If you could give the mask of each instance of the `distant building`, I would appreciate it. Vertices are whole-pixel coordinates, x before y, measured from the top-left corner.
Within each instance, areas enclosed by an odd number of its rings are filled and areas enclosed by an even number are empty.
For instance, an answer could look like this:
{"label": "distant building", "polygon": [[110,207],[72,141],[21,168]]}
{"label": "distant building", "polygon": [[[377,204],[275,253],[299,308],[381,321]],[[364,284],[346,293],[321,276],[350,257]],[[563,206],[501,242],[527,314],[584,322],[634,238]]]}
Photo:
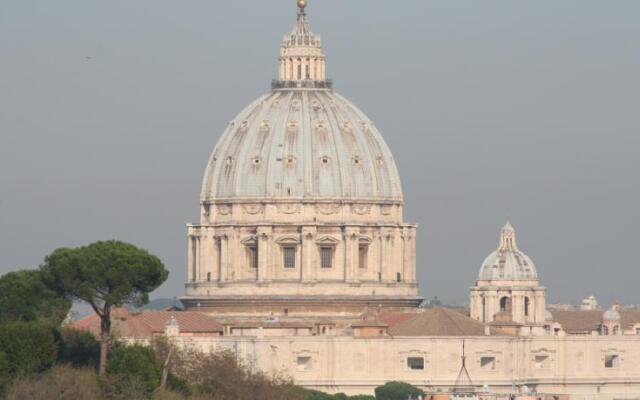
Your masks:
{"label": "distant building", "polygon": [[591,311],[598,310],[599,308],[598,302],[596,298],[592,295],[587,298],[583,299],[580,306],[580,309],[586,311]]}

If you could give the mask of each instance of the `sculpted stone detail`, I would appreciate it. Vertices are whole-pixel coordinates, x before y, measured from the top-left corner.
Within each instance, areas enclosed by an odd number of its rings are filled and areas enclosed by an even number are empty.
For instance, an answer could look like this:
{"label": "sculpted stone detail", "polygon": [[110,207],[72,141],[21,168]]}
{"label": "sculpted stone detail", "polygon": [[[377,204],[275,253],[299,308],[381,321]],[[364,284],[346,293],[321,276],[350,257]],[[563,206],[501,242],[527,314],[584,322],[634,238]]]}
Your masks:
{"label": "sculpted stone detail", "polygon": [[316,206],[316,210],[320,213],[324,215],[328,215],[337,214],[340,210],[340,205],[336,204],[317,204]]}
{"label": "sculpted stone detail", "polygon": [[253,215],[259,214],[263,213],[265,207],[261,204],[245,204],[247,205],[243,205],[243,210],[247,213]]}
{"label": "sculpted stone detail", "polygon": [[351,209],[354,214],[363,215],[369,215],[371,211],[371,205],[361,204],[352,204]]}
{"label": "sculpted stone detail", "polygon": [[300,213],[301,209],[301,205],[298,203],[286,203],[282,204],[277,204],[277,209],[279,213],[286,214],[296,214]]}
{"label": "sculpted stone detail", "polygon": [[216,208],[219,215],[221,215],[225,216],[231,214],[232,210],[232,208],[230,205],[224,204],[222,205],[218,205]]}
{"label": "sculpted stone detail", "polygon": [[385,205],[381,206],[381,214],[384,215],[391,215],[393,210],[393,206],[391,205]]}

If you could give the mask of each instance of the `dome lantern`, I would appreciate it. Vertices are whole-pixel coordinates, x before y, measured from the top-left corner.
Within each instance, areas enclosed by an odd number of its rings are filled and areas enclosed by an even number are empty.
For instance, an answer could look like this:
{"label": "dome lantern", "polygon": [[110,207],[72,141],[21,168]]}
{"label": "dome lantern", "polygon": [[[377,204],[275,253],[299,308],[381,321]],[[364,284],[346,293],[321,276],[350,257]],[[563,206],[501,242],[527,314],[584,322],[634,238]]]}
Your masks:
{"label": "dome lantern", "polygon": [[326,79],[326,58],[322,51],[320,36],[313,33],[308,23],[305,11],[308,4],[306,0],[299,0],[297,4],[299,9],[297,22],[290,34],[285,36],[282,43],[279,60],[279,77],[272,82],[272,89],[309,88],[331,88],[331,82]]}
{"label": "dome lantern", "polygon": [[509,220],[502,229],[498,248],[486,258],[481,267],[478,280],[483,281],[499,281],[504,280],[508,281],[519,280],[537,280],[537,273],[536,268],[531,259],[518,248],[516,240],[516,232]]}

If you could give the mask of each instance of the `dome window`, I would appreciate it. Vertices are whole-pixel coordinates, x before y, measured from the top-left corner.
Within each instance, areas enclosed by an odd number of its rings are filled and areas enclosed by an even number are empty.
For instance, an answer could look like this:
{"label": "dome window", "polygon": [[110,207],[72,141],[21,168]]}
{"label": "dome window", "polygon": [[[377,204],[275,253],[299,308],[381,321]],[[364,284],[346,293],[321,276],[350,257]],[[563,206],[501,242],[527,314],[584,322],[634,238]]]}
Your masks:
{"label": "dome window", "polygon": [[286,164],[287,164],[291,165],[295,163],[296,159],[293,155],[288,155],[285,160]]}
{"label": "dome window", "polygon": [[255,165],[259,165],[261,163],[261,159],[259,157],[256,157],[252,158],[252,164]]}
{"label": "dome window", "polygon": [[322,164],[328,164],[329,162],[329,158],[327,156],[323,156],[321,159]]}
{"label": "dome window", "polygon": [[233,165],[233,157],[230,156],[226,158],[226,164],[229,166]]}
{"label": "dome window", "polygon": [[361,164],[361,160],[360,157],[357,156],[353,158],[353,161],[354,165],[359,165]]}
{"label": "dome window", "polygon": [[378,156],[376,159],[377,164],[381,166],[384,164],[384,160],[382,156]]}

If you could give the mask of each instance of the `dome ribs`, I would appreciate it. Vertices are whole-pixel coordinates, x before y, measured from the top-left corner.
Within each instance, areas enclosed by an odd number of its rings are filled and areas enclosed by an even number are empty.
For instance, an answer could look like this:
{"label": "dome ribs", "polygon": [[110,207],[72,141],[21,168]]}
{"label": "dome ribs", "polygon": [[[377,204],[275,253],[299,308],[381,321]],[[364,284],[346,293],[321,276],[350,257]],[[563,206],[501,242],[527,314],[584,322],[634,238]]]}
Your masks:
{"label": "dome ribs", "polygon": [[329,90],[302,89],[298,90],[276,90],[254,102],[229,125],[211,156],[203,181],[201,196],[204,202],[238,199],[262,201],[272,198],[284,200],[290,198],[327,201],[356,202],[402,202],[400,179],[390,151],[380,134],[367,117],[346,99]]}

